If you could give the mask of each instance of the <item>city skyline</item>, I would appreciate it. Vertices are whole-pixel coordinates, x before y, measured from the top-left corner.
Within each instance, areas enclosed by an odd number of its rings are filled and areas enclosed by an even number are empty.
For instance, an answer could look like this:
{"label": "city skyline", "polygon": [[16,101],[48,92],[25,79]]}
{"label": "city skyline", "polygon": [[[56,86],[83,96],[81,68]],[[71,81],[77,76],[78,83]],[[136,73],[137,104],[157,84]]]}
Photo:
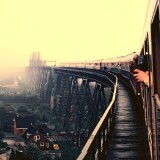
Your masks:
{"label": "city skyline", "polygon": [[123,2],[110,0],[94,1],[88,0],[76,1],[72,0],[64,1],[66,0],[55,1],[49,0],[41,2],[37,0],[33,1],[30,0],[26,1],[16,0],[16,2],[7,0],[0,2],[0,17],[1,21],[0,32],[0,67],[24,67],[29,65],[30,55],[34,52],[39,52],[42,60],[56,60],[57,62],[72,61],[80,61],[102,59],[124,55],[131,53],[139,49],[143,31],[148,2],[149,1],[141,0],[130,1],[124,0]]}

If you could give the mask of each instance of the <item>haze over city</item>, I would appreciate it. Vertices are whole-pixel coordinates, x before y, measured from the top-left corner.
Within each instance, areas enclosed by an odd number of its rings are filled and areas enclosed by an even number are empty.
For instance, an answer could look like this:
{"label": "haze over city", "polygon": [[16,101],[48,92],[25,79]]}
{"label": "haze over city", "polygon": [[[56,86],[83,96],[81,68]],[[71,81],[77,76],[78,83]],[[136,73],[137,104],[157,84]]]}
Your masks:
{"label": "haze over city", "polygon": [[123,1],[107,0],[95,1],[97,0],[83,0],[79,1],[71,0],[61,0],[57,1],[49,0],[44,1],[34,0],[35,1],[29,0],[25,1],[23,0],[9,1],[11,0],[0,1],[0,18],[1,22],[0,29],[0,67],[23,67],[28,66],[30,55],[34,52],[40,52],[41,58],[45,60],[68,61],[80,61],[102,59],[128,54],[139,49],[148,3],[148,0],[136,0],[132,1],[124,0]]}

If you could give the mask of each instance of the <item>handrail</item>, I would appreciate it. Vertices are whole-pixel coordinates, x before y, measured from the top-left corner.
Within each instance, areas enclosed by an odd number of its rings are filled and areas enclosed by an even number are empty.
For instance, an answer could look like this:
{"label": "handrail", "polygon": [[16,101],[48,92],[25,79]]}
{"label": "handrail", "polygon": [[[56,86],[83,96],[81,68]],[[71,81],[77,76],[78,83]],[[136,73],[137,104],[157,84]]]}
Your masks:
{"label": "handrail", "polygon": [[109,105],[103,115],[95,128],[89,138],[82,150],[81,153],[77,159],[78,160],[83,160],[87,154],[90,147],[94,139],[103,123],[105,119],[112,107],[116,99],[116,95],[118,82],[118,79],[115,75],[116,79],[116,82],[115,82],[113,94],[112,99]]}
{"label": "handrail", "polygon": [[154,95],[156,103],[159,109],[160,109],[160,99],[158,94],[155,94],[155,97]]}

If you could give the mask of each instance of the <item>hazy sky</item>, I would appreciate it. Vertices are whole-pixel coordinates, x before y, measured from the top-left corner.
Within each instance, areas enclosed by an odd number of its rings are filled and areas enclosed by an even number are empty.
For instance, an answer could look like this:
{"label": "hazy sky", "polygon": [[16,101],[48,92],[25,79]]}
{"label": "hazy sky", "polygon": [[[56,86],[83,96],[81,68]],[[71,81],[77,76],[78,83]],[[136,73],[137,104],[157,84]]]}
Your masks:
{"label": "hazy sky", "polygon": [[42,59],[46,60],[69,61],[104,59],[127,54],[135,51],[138,49],[140,42],[147,8],[148,0],[73,0],[1,0],[0,3],[0,67],[13,66],[27,66],[29,61],[30,54],[33,52],[40,52]]}

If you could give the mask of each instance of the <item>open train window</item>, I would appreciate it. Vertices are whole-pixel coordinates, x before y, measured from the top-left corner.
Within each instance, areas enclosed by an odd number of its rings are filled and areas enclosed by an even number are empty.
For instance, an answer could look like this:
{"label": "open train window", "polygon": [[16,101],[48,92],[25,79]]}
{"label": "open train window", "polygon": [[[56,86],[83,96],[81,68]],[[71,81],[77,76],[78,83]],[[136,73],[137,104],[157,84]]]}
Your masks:
{"label": "open train window", "polygon": [[160,39],[159,24],[159,11],[157,10],[152,24],[151,27],[152,42],[152,46],[153,60],[153,72],[154,78],[153,82],[154,84],[154,88],[155,94],[156,92],[159,96],[160,94],[160,68],[159,70],[160,64]]}

